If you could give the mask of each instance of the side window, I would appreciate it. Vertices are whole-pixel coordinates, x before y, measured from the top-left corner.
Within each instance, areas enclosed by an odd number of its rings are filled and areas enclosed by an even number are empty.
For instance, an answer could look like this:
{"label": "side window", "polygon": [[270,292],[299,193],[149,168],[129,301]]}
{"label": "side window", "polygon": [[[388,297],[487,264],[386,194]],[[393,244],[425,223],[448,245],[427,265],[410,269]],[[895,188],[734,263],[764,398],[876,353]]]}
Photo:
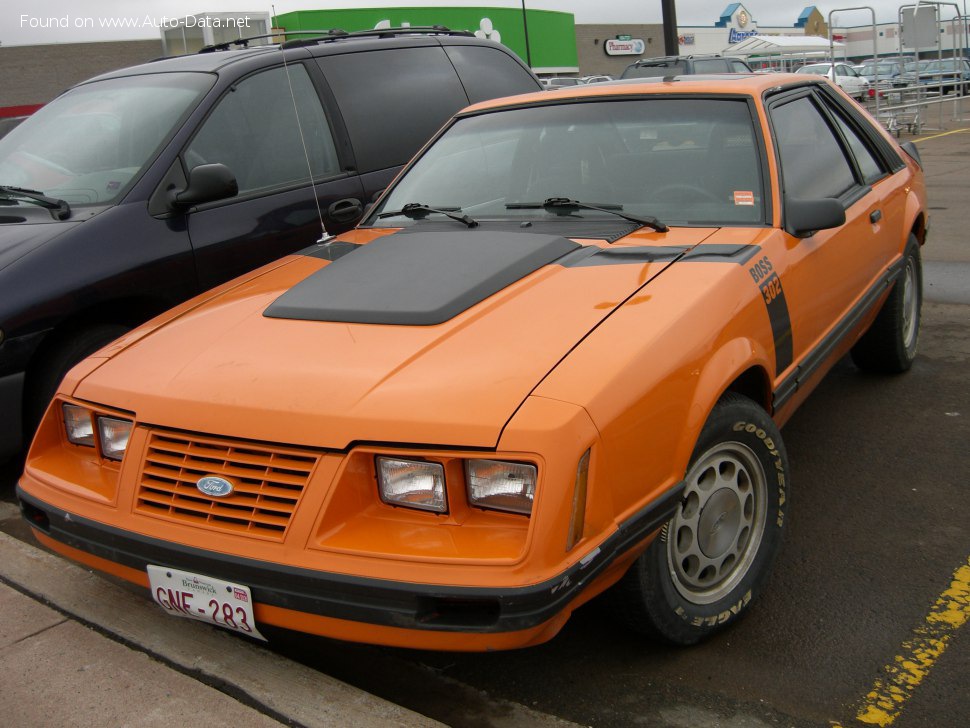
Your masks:
{"label": "side window", "polygon": [[814,103],[806,96],[773,108],[770,113],[776,135],[785,196],[810,199],[830,197],[838,198],[854,187],[856,183],[852,169],[831,129]]}
{"label": "side window", "polygon": [[353,144],[360,171],[366,172],[398,166],[408,161],[454,113],[468,104],[468,99],[451,62],[440,45],[426,47],[395,49],[362,53],[349,53],[319,58],[318,62],[334,93]]}
{"label": "side window", "polygon": [[843,77],[849,75],[846,70],[846,66],[837,65],[835,68],[835,72],[837,76],[841,76]]}
{"label": "side window", "polygon": [[726,61],[719,59],[700,59],[694,61],[694,72],[697,74],[720,74],[728,71]]}
{"label": "side window", "polygon": [[835,117],[840,128],[848,143],[853,155],[857,162],[866,184],[870,184],[882,177],[884,173],[878,161],[859,136],[837,113]]}
{"label": "side window", "polygon": [[541,90],[529,72],[501,50],[482,46],[446,46],[445,50],[456,68],[470,103],[511,95],[533,92]]}
{"label": "side window", "polygon": [[730,63],[731,67],[731,71],[735,73],[750,73],[750,69],[742,62],[733,59]]}
{"label": "side window", "polygon": [[240,193],[282,186],[309,179],[308,162],[315,178],[333,176],[340,171],[331,130],[317,94],[303,64],[293,64],[286,68],[280,67],[258,73],[242,80],[223,96],[185,151],[184,158],[189,169],[208,163],[223,163],[236,175]]}

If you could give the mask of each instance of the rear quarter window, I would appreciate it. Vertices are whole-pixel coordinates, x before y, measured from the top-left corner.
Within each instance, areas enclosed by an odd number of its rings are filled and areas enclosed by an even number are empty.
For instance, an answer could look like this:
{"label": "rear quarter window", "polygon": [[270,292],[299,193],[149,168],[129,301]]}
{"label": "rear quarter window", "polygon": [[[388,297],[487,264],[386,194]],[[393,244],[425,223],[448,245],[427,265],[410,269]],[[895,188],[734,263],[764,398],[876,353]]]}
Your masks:
{"label": "rear quarter window", "polygon": [[402,165],[458,110],[468,104],[468,99],[453,66],[440,45],[426,47],[397,49],[364,53],[349,53],[316,59],[331,87],[346,125],[355,153],[359,171],[368,172]]}
{"label": "rear quarter window", "polygon": [[468,97],[469,102],[474,103],[499,97],[539,91],[541,87],[527,70],[500,49],[480,46],[446,46],[445,49],[457,71]]}

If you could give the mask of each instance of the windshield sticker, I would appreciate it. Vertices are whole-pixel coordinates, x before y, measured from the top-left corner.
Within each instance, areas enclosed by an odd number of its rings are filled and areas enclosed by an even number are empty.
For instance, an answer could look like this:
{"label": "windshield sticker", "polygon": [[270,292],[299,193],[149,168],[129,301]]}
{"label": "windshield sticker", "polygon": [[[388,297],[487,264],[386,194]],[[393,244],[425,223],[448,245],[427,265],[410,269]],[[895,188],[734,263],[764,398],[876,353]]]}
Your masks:
{"label": "windshield sticker", "polygon": [[733,194],[734,204],[737,206],[754,206],[755,203],[753,191],[734,191]]}

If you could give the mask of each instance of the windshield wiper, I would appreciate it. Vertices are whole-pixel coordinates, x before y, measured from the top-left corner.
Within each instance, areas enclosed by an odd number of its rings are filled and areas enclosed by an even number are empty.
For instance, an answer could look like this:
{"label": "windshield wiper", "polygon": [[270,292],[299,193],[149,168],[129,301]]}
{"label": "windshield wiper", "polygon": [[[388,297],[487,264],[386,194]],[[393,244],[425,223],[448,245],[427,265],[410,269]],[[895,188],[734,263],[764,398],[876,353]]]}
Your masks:
{"label": "windshield wiper", "polygon": [[70,208],[67,202],[63,200],[47,196],[39,191],[21,188],[13,186],[0,186],[0,197],[24,199],[35,203],[52,211],[52,215],[60,220],[66,220],[70,215]]}
{"label": "windshield wiper", "polygon": [[455,213],[460,212],[461,208],[457,207],[444,207],[436,208],[420,203],[407,203],[400,210],[396,211],[382,213],[378,215],[378,219],[402,215],[416,220],[424,218],[431,213],[442,214],[454,220],[464,223],[467,227],[472,228],[477,227],[479,223],[468,215],[460,215]]}
{"label": "windshield wiper", "polygon": [[563,197],[552,197],[545,200],[541,203],[535,202],[509,203],[505,205],[506,209],[545,209],[549,210],[564,209],[589,209],[613,214],[633,222],[650,227],[659,232],[666,232],[670,229],[655,217],[634,215],[622,211],[622,206],[612,204],[594,205]]}

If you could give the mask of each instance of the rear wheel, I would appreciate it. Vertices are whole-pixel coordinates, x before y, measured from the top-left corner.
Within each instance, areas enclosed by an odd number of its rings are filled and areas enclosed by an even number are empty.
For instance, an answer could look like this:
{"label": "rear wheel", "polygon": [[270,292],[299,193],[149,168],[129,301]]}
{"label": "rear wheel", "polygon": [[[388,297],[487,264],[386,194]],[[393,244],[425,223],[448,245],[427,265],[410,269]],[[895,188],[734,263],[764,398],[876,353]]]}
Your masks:
{"label": "rear wheel", "polygon": [[883,306],[869,330],[856,343],[851,352],[854,363],[862,370],[890,373],[900,373],[908,370],[914,361],[918,347],[921,319],[922,289],[922,272],[919,242],[911,234],[904,254],[903,268]]}
{"label": "rear wheel", "polygon": [[693,644],[719,631],[743,615],[762,588],[781,544],[788,485],[788,463],[779,431],[765,411],[748,398],[728,392],[716,405],[698,440],[686,478],[683,498],[673,518],[609,594],[615,614],[635,631],[673,644]]}

